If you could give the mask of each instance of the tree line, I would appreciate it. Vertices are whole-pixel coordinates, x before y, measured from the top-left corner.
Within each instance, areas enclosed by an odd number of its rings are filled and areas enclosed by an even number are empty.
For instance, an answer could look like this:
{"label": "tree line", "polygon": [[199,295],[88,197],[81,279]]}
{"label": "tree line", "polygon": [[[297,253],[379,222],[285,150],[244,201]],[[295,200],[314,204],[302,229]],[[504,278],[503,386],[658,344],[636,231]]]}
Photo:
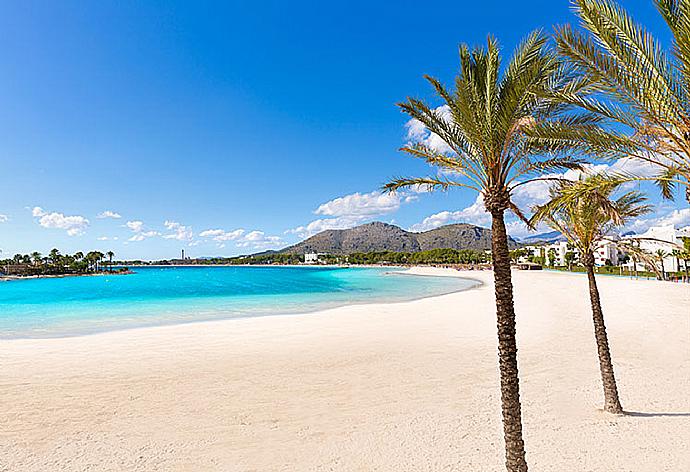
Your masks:
{"label": "tree line", "polygon": [[46,256],[37,251],[29,254],[16,254],[11,258],[0,260],[0,271],[10,275],[26,275],[30,276],[49,275],[85,274],[107,270],[112,271],[114,252],[110,251],[103,253],[99,251],[90,251],[85,254],[80,251],[73,254],[62,254],[57,248],[53,248]]}
{"label": "tree line", "polygon": [[384,251],[378,252],[356,253],[351,254],[345,257],[343,262],[354,264],[419,264],[423,265],[430,264],[475,264],[488,263],[491,259],[490,254],[483,251],[479,251],[468,249],[457,250],[450,248],[435,249],[417,252],[398,252]]}

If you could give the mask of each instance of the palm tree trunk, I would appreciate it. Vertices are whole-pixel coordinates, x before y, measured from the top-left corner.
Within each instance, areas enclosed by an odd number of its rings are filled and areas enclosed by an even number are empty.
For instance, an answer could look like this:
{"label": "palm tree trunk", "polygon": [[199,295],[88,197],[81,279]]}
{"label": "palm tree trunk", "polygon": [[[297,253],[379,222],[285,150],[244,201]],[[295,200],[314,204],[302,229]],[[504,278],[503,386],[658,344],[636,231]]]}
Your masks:
{"label": "palm tree trunk", "polygon": [[492,211],[492,251],[494,274],[497,321],[502,410],[506,456],[506,468],[508,472],[524,472],[528,470],[522,433],[516,337],[515,316],[509,252],[503,211]]}
{"label": "palm tree trunk", "polygon": [[605,403],[604,410],[611,413],[619,414],[623,412],[620,402],[612,363],[603,313],[601,306],[599,293],[595,277],[593,254],[586,258],[586,267],[589,285],[590,298],[593,316],[595,337],[597,345],[600,369],[604,392]]}

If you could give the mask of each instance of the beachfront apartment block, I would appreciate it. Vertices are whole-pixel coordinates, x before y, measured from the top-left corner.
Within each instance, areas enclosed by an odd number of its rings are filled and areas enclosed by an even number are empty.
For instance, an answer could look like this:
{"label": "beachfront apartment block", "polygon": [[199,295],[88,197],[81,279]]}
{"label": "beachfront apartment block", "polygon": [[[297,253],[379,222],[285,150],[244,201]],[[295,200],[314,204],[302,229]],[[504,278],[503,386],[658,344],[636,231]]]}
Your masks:
{"label": "beachfront apartment block", "polygon": [[527,252],[527,254],[519,258],[517,262],[524,263],[530,261],[530,256],[537,257],[543,257],[546,264],[556,266],[563,266],[567,265],[566,256],[566,252],[573,252],[577,254],[577,250],[571,247],[567,241],[560,241],[550,244],[525,246],[524,248]]}
{"label": "beachfront apartment block", "polygon": [[623,258],[624,254],[614,242],[607,241],[600,244],[595,251],[594,255],[595,259],[595,265],[599,266],[612,265],[617,266]]}
{"label": "beachfront apartment block", "polygon": [[[666,255],[663,259],[663,264],[665,272],[676,272],[685,270],[685,261],[673,255],[672,250],[683,248],[683,238],[690,238],[690,226],[679,229],[676,229],[674,225],[667,225],[663,226],[651,227],[644,233],[624,236],[625,240],[634,244],[642,250],[651,255],[655,255],[661,249]],[[638,259],[631,258],[625,265],[632,270],[646,270],[648,265]]]}
{"label": "beachfront apartment block", "polygon": [[[652,257],[656,254],[658,250],[662,250],[667,254],[664,258],[664,271],[669,272],[676,272],[685,270],[685,261],[673,255],[672,250],[683,248],[683,238],[690,238],[690,226],[676,230],[674,225],[650,227],[645,233],[629,235],[621,237],[613,236],[610,240],[602,242],[595,251],[595,265],[599,266],[612,265],[621,265],[632,270],[652,270],[648,265],[638,259],[636,264],[631,256],[630,258],[615,242],[619,239],[628,244],[632,243]],[[546,265],[561,266],[567,266],[566,256],[567,252],[573,252],[576,256],[575,260],[579,259],[579,251],[565,240],[550,244],[524,246],[527,254],[519,258],[518,262],[525,263],[536,257],[543,257]]]}

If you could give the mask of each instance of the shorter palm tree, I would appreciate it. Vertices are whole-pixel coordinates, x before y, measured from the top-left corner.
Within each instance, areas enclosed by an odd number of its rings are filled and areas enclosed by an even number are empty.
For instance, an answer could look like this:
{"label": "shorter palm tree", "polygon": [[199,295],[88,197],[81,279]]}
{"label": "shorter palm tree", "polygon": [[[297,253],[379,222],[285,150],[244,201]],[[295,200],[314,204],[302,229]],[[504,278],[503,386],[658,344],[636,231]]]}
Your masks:
{"label": "shorter palm tree", "polygon": [[679,274],[680,273],[680,269],[681,265],[680,266],[680,261],[683,255],[683,251],[680,249],[673,249],[670,254],[674,257],[676,264],[676,270]]}
{"label": "shorter palm tree", "polygon": [[114,254],[115,253],[111,250],[106,253],[109,259],[109,271],[112,272],[112,262]]}
{"label": "shorter palm tree", "polygon": [[638,192],[628,192],[614,200],[613,195],[620,186],[620,182],[600,175],[596,175],[570,182],[560,182],[551,189],[551,200],[545,204],[535,208],[535,212],[530,222],[533,226],[542,221],[567,237],[570,243],[580,251],[580,260],[587,272],[594,327],[605,400],[604,411],[619,414],[623,412],[618,393],[599,293],[594,270],[596,249],[609,240],[609,236],[612,230],[623,225],[630,219],[641,215],[650,211],[650,206],[643,204],[645,197]]}
{"label": "shorter palm tree", "polygon": [[683,239],[683,243],[682,258],[684,262],[685,273],[686,277],[686,282],[690,282],[690,237],[686,237],[681,239]]}
{"label": "shorter palm tree", "polygon": [[666,250],[660,249],[654,253],[660,264],[661,276],[661,280],[666,280],[666,274],[665,270],[664,259],[670,254],[665,251]]}
{"label": "shorter palm tree", "polygon": [[36,251],[31,254],[31,258],[33,262],[34,265],[36,266],[40,265],[42,260],[42,256],[40,252],[39,252]]}

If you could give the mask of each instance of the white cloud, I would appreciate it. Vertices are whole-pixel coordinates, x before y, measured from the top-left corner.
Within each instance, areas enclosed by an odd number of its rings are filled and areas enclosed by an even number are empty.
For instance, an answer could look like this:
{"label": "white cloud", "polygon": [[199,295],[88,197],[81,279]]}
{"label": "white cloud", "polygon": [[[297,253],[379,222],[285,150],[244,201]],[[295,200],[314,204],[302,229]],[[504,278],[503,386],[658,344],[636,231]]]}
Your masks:
{"label": "white cloud", "polygon": [[137,242],[145,240],[145,239],[161,235],[161,233],[154,230],[150,230],[144,231],[144,223],[139,220],[134,220],[125,222],[125,226],[133,232],[136,233],[127,240],[133,242]]}
{"label": "white cloud", "polygon": [[651,227],[656,226],[666,226],[673,225],[677,228],[681,228],[690,225],[690,208],[686,208],[682,209],[675,209],[665,214],[657,216],[656,215],[646,218],[638,218],[626,226],[626,230],[631,230],[637,233],[642,233]]}
{"label": "white cloud", "polygon": [[418,199],[418,194],[430,191],[426,186],[417,186],[404,191],[392,193],[382,193],[378,191],[367,193],[355,193],[333,199],[318,206],[314,214],[326,217],[314,220],[308,224],[284,231],[288,234],[295,234],[302,238],[306,238],[325,230],[332,229],[347,229],[377,217],[397,211],[405,203],[409,203]]}
{"label": "white cloud", "polygon": [[267,236],[263,231],[251,231],[241,238],[236,244],[237,247],[249,247],[256,250],[259,250],[278,247],[283,244],[282,238],[275,236]]}
{"label": "white cloud", "polygon": [[108,218],[117,219],[121,218],[121,216],[119,213],[108,210],[102,212],[97,215],[97,218],[102,219]]}
{"label": "white cloud", "polygon": [[225,242],[231,241],[235,242],[235,247],[250,248],[260,250],[281,246],[285,242],[278,236],[267,236],[264,232],[256,230],[247,232],[243,229],[238,229],[231,231],[227,231],[220,229],[209,229],[201,232],[198,236],[209,238],[218,243],[218,248],[225,248]]}
{"label": "white cloud", "polygon": [[8,215],[0,214],[0,223],[4,223],[8,221],[9,219]]}
{"label": "white cloud", "polygon": [[356,218],[341,217],[339,218],[319,219],[315,220],[304,226],[300,226],[286,231],[285,234],[295,234],[302,238],[306,238],[323,231],[333,229],[348,229],[362,222],[362,219]]}
{"label": "white cloud", "polygon": [[314,214],[332,217],[363,217],[376,216],[393,212],[399,209],[401,201],[400,195],[396,193],[383,193],[375,191],[367,194],[355,193],[334,199],[319,206],[314,212]]}
{"label": "white cloud", "polygon": [[137,220],[133,220],[135,221],[126,221],[125,226],[134,232],[141,232],[143,229],[144,222]]}
{"label": "white cloud", "polygon": [[[411,119],[406,124],[408,140],[413,143],[417,143],[425,145],[437,151],[438,152],[447,153],[451,152],[451,148],[437,135],[430,132],[423,123],[415,119]],[[446,104],[435,109],[434,111],[440,114],[442,119],[449,122],[451,121],[451,116],[450,107]]]}
{"label": "white cloud", "polygon": [[97,238],[98,241],[116,241],[120,238],[116,237],[112,237],[102,236]]}
{"label": "white cloud", "polygon": [[208,229],[210,230],[205,230],[198,234],[200,237],[211,238],[216,242],[233,241],[238,239],[245,233],[245,229],[238,229],[231,231],[227,231],[220,229]]}
{"label": "white cloud", "polygon": [[62,213],[56,212],[48,212],[37,206],[32,209],[32,215],[36,218],[38,218],[38,224],[44,228],[65,230],[69,236],[75,236],[84,234],[89,225],[89,220],[82,216],[76,215],[70,216],[66,216]]}
{"label": "white cloud", "polygon": [[163,225],[169,230],[174,232],[170,234],[163,235],[163,238],[168,239],[175,239],[181,241],[188,241],[192,240],[193,236],[193,232],[191,227],[185,226],[177,222],[171,221],[166,220]]}
{"label": "white cloud", "polygon": [[482,196],[478,194],[474,203],[463,209],[458,211],[444,211],[428,216],[421,222],[411,226],[409,230],[415,232],[427,231],[448,224],[461,222],[468,223],[480,226],[488,226],[491,220],[489,215],[485,209]]}
{"label": "white cloud", "polygon": [[134,235],[128,239],[128,241],[135,242],[142,241],[145,239],[157,236],[160,236],[160,233],[157,231],[150,230],[152,231],[142,231],[138,232]]}

